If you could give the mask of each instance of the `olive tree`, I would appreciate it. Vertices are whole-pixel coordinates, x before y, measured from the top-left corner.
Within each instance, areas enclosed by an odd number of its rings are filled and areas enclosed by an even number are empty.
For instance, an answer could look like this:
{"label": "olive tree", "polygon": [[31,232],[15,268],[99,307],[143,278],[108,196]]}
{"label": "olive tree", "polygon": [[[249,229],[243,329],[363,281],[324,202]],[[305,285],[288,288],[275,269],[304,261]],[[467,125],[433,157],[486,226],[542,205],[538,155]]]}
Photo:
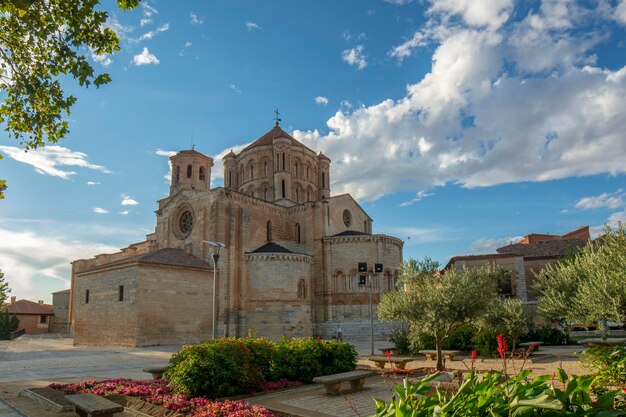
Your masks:
{"label": "olive tree", "polygon": [[476,320],[485,314],[490,303],[496,296],[496,283],[493,276],[494,270],[486,268],[457,270],[453,268],[442,273],[437,272],[438,264],[427,258],[422,261],[409,260],[401,268],[398,290],[389,292],[383,295],[379,307],[379,315],[382,320],[404,319],[409,323],[409,331],[415,335],[426,334],[434,336],[437,353],[437,370],[444,369],[442,346],[455,329]]}
{"label": "olive tree", "polygon": [[486,314],[479,322],[479,327],[497,329],[502,332],[511,345],[511,351],[514,352],[517,344],[523,332],[528,326],[528,318],[523,308],[523,303],[520,299],[496,297],[491,301]]}
{"label": "olive tree", "polygon": [[581,250],[570,260],[547,266],[538,274],[536,287],[539,294],[539,310],[549,318],[566,323],[580,322],[585,323],[597,322],[602,330],[606,330],[608,321],[623,322],[626,309],[626,229],[621,224],[614,230],[607,227],[603,236],[594,242],[591,242]]}

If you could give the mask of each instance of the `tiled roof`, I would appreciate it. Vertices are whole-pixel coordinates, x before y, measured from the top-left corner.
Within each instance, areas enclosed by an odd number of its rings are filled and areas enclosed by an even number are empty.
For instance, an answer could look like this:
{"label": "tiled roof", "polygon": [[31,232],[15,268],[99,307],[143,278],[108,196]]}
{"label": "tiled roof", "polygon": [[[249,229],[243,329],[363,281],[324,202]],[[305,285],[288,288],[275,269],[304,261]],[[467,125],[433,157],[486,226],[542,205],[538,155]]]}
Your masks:
{"label": "tiled roof", "polygon": [[304,147],[305,146],[287,133],[276,124],[273,128],[255,141],[242,150],[242,152],[247,150],[258,146],[271,145],[275,139],[280,137],[290,139],[292,144],[293,145],[300,146]]}
{"label": "tiled roof", "polygon": [[144,264],[155,265],[174,266],[201,269],[212,269],[211,265],[203,260],[180,249],[170,248],[165,248],[150,253],[115,261],[98,266],[85,272],[89,272],[106,268],[129,264]]}
{"label": "tiled roof", "polygon": [[358,231],[351,230],[347,230],[334,235],[333,236],[333,237],[348,236],[354,236],[365,235],[369,235],[369,233],[362,232]]}
{"label": "tiled roof", "polygon": [[542,241],[526,244],[512,244],[501,247],[496,250],[499,254],[507,254],[528,257],[559,257],[567,255],[571,250],[576,251],[585,246],[589,240],[576,238],[577,239],[562,239]]}
{"label": "tiled roof", "polygon": [[269,242],[254,250],[248,253],[293,253],[293,252],[286,248],[280,245],[273,242]]}
{"label": "tiled roof", "polygon": [[15,302],[8,305],[9,314],[16,314],[39,315],[52,315],[53,313],[51,305],[45,304],[41,304],[27,300],[23,299],[24,300],[18,300]]}

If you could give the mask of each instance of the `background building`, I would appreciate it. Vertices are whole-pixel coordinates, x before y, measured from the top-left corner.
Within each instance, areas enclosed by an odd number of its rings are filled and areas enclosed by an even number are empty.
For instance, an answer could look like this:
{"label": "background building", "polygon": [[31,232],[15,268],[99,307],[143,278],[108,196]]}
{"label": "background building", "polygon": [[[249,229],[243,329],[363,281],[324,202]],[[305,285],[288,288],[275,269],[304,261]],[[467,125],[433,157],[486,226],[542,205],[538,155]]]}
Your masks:
{"label": "background building", "polygon": [[488,265],[506,269],[511,271],[510,285],[503,288],[504,295],[509,295],[531,303],[536,301],[536,295],[533,289],[535,276],[545,265],[554,263],[566,256],[574,254],[588,243],[590,238],[589,227],[585,226],[563,235],[537,234],[526,235],[521,241],[498,248],[495,254],[456,256],[450,259],[445,269],[451,268],[480,267]]}
{"label": "background building", "polygon": [[16,315],[19,320],[19,326],[17,331],[24,330],[25,333],[30,334],[50,333],[51,318],[53,314],[52,306],[44,303],[43,301],[35,302],[23,299],[21,300],[16,300],[16,297],[11,297],[11,301],[7,308],[10,315]]}
{"label": "background building", "polygon": [[[402,259],[403,242],[398,238],[372,233],[372,219],[349,194],[330,196],[330,158],[306,147],[281,129],[277,121],[272,129],[237,154],[231,152],[224,157],[224,187],[210,188],[213,159],[193,149],[181,151],[170,159],[172,166],[170,195],[158,202],[155,231],[143,242],[133,244],[117,253],[97,255],[94,259],[73,261],[70,318],[76,344],[98,344],[147,345],[201,341],[210,337],[212,320],[213,280],[212,250],[204,241],[224,242],[218,266],[216,303],[218,336],[243,336],[251,332],[260,336],[330,336],[341,326],[344,338],[367,338],[369,334],[369,289],[359,285],[358,262],[368,262],[367,283],[373,285],[373,305],[378,305],[380,294],[393,288]],[[391,323],[376,323],[378,337],[389,332]],[[375,262],[384,264],[383,273],[373,273]]]}

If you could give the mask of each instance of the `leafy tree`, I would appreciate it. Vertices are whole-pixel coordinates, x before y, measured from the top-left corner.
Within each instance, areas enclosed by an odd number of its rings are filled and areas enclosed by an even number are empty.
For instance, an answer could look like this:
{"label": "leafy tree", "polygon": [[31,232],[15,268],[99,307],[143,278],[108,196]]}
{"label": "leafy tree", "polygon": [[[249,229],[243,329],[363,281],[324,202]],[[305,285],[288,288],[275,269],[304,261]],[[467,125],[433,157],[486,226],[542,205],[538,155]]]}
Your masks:
{"label": "leafy tree", "polygon": [[461,270],[451,269],[442,274],[436,272],[438,264],[427,258],[422,261],[409,260],[401,267],[400,284],[402,289],[384,294],[380,302],[379,311],[380,318],[384,320],[404,319],[408,321],[411,333],[434,336],[437,353],[437,369],[441,371],[444,367],[441,351],[443,344],[454,330],[477,319],[485,314],[490,301],[496,297],[496,287],[492,269],[465,269]]}
{"label": "leafy tree", "polygon": [[10,316],[7,308],[5,308],[6,301],[8,297],[9,292],[11,291],[8,284],[4,278],[4,274],[0,269],[0,340],[5,340],[10,338],[11,332],[16,331],[19,325],[19,319],[14,315]]}
{"label": "leafy tree", "polygon": [[[4,125],[9,137],[17,140],[26,150],[57,141],[68,134],[68,122],[63,118],[69,116],[71,106],[76,102],[76,98],[64,92],[60,80],[70,76],[82,86],[87,87],[93,84],[98,87],[111,81],[107,73],[96,74],[84,54],[90,51],[96,54],[110,54],[120,49],[118,35],[104,25],[109,14],[96,9],[99,0],[50,0],[44,1],[22,0],[0,0],[0,95],[5,96],[0,106],[0,123]],[[118,7],[127,10],[137,6],[140,0],[117,0]],[[0,199],[6,185],[0,181]]]}
{"label": "leafy tree", "polygon": [[8,283],[4,278],[4,274],[0,268],[0,311],[1,311],[6,303],[9,294],[11,290]]}
{"label": "leafy tree", "polygon": [[537,276],[537,287],[539,294],[539,310],[549,318],[565,322],[599,323],[601,329],[605,330],[609,321],[623,322],[626,308],[626,229],[620,224],[617,229],[606,228],[603,236],[596,241],[588,244],[571,260],[544,268]]}
{"label": "leafy tree", "polygon": [[520,299],[496,297],[492,300],[486,314],[480,322],[480,327],[488,329],[496,329],[504,335],[511,345],[511,351],[514,352],[520,337],[528,325],[528,319],[523,308],[523,303]]}

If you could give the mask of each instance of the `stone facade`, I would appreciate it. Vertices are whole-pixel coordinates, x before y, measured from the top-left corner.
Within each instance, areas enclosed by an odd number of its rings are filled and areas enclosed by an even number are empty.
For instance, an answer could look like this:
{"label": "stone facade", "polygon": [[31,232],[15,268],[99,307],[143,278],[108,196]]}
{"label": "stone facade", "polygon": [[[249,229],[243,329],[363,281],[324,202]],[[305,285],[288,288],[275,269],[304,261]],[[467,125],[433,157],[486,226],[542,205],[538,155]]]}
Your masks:
{"label": "stone facade", "polygon": [[[73,261],[71,319],[76,344],[146,345],[200,341],[209,337],[212,320],[213,248],[205,242],[223,242],[217,267],[216,318],[218,336],[243,336],[249,333],[276,338],[283,336],[330,336],[338,325],[357,336],[364,324],[369,325],[369,288],[358,286],[357,263],[368,262],[367,284],[372,284],[374,307],[378,304],[381,294],[394,287],[402,257],[403,242],[395,237],[372,234],[372,219],[349,194],[330,196],[330,159],[307,148],[277,126],[236,155],[232,152],[224,157],[224,187],[210,188],[212,159],[194,150],[181,151],[171,158],[172,172],[170,195],[158,202],[155,232],[147,236],[146,241],[131,245],[118,253],[100,255],[92,259]],[[124,302],[116,301],[118,286],[124,286]],[[379,336],[388,331],[389,326],[378,324],[376,328]],[[373,273],[375,262],[385,265],[382,273]],[[89,303],[84,303],[87,289],[90,295]]]}
{"label": "stone facade", "polygon": [[50,330],[53,333],[58,333],[62,335],[67,335],[70,329],[69,322],[70,289],[68,289],[52,293],[52,297],[53,303],[52,302],[53,315],[51,319],[52,320]]}

